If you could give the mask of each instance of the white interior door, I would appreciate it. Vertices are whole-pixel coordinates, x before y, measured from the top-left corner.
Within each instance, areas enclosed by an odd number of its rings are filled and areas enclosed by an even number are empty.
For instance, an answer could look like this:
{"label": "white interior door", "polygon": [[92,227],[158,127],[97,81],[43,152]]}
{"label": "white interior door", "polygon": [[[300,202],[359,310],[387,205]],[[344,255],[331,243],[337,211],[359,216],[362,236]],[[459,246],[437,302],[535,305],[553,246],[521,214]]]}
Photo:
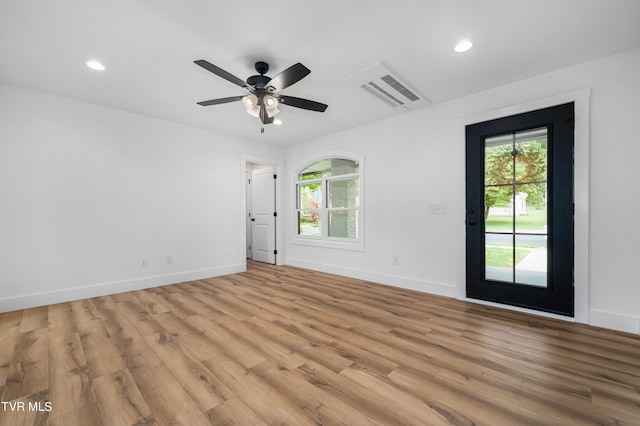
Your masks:
{"label": "white interior door", "polygon": [[275,264],[275,256],[276,252],[275,239],[275,189],[274,169],[272,166],[252,170],[251,190],[251,203],[252,209],[251,213],[252,233],[252,259],[258,261]]}

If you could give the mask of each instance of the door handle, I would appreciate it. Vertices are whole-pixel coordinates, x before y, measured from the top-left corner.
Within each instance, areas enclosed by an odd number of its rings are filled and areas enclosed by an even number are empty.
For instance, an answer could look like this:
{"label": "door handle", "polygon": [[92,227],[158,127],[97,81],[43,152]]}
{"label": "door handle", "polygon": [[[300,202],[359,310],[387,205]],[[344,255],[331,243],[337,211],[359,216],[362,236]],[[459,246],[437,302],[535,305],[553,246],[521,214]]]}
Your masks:
{"label": "door handle", "polygon": [[470,225],[475,225],[477,223],[475,219],[469,219],[468,221],[467,219],[467,224]]}

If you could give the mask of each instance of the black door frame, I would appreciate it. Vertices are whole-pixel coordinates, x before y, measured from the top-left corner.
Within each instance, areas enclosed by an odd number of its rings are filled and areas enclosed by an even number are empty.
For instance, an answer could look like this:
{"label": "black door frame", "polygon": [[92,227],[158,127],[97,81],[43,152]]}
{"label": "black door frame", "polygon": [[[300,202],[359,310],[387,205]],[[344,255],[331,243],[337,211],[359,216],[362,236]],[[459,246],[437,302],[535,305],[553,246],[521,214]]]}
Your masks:
{"label": "black door frame", "polygon": [[[467,278],[466,293],[468,298],[501,303],[568,316],[574,316],[573,256],[574,246],[573,213],[574,209],[573,183],[574,179],[573,160],[574,132],[574,102],[564,104],[491,120],[466,126],[466,201],[467,215],[466,262]],[[484,168],[480,159],[484,158],[484,138],[533,128],[547,126],[550,133],[550,156],[549,169],[550,181],[549,254],[548,259],[549,271],[547,288],[532,287],[493,281],[485,281],[484,259],[485,241],[484,217],[479,213],[484,211]],[[572,167],[557,167],[561,164],[570,164]]]}

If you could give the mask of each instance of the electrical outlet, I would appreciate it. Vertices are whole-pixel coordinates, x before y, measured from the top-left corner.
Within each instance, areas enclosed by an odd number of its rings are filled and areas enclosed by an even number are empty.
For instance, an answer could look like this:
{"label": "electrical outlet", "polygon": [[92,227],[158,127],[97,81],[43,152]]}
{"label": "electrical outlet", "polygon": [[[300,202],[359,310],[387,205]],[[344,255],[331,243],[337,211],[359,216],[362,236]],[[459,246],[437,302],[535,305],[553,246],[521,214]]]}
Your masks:
{"label": "electrical outlet", "polygon": [[140,267],[147,267],[148,265],[148,259],[146,258],[141,258],[140,261]]}
{"label": "electrical outlet", "polygon": [[394,266],[398,266],[399,264],[399,256],[395,255],[396,256],[392,256],[392,263]]}
{"label": "electrical outlet", "polygon": [[165,259],[166,264],[173,264],[173,256],[171,255],[167,255]]}
{"label": "electrical outlet", "polygon": [[428,206],[428,213],[429,215],[438,214],[447,214],[448,210],[448,208],[447,204],[431,204],[429,205]]}

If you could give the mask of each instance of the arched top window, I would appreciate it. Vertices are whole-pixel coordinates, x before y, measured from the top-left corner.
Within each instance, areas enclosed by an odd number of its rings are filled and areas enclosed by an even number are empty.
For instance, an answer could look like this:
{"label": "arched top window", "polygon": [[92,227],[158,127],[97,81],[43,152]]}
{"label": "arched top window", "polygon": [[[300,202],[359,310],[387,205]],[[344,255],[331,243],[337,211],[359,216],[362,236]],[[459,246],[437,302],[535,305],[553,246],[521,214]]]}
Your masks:
{"label": "arched top window", "polygon": [[362,226],[363,211],[361,202],[362,194],[361,160],[337,156],[324,158],[305,167],[296,176],[296,242],[306,244],[354,249],[359,250],[363,249]]}
{"label": "arched top window", "polygon": [[359,173],[359,161],[345,158],[328,158],[316,162],[308,166],[298,174],[298,180],[305,180],[322,178],[327,177],[332,177],[347,174]]}

